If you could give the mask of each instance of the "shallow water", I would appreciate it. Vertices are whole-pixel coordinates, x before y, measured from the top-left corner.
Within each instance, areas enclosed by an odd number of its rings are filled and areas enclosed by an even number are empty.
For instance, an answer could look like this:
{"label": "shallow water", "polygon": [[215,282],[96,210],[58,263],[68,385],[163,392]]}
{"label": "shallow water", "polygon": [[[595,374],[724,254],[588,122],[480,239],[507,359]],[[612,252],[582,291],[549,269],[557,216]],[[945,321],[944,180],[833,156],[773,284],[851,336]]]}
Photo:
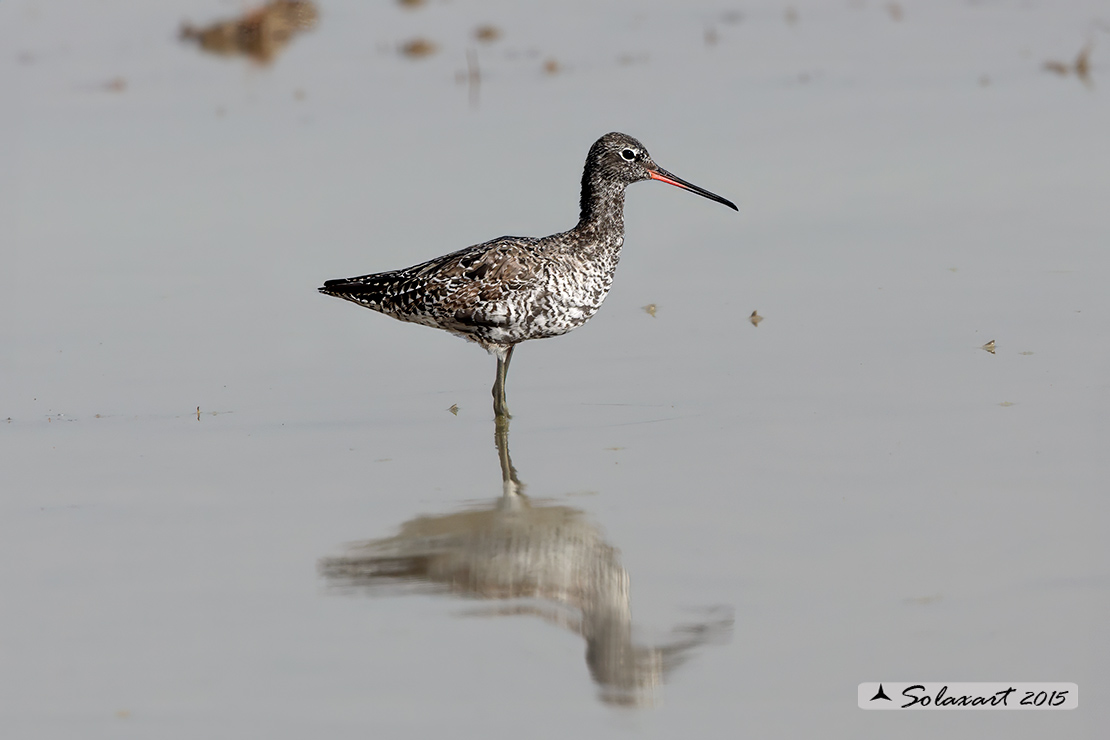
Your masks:
{"label": "shallow water", "polygon": [[[1092,737],[1107,724],[1107,507],[1110,333],[1107,15],[1099,3],[899,3],[809,3],[744,5],[429,3],[417,8],[322,1],[318,27],[293,38],[269,65],[207,54],[175,37],[180,25],[234,16],[236,5],[119,3],[0,4],[0,244],[0,365],[3,369],[0,580],[4,587],[0,728],[6,737],[474,736],[611,736]],[[512,461],[528,500],[508,498],[489,401],[495,362],[467,343],[316,294],[324,279],[404,266],[502,234],[547,234],[574,224],[582,162],[592,140],[612,129],[638,136],[664,168],[737,202],[741,213],[652,182],[629,189],[624,257],[606,305],[584,329],[518,349],[509,380]],[[429,541],[414,522],[446,528],[453,546],[493,532],[534,532],[553,562],[594,568],[608,600],[518,584],[547,572],[530,560],[513,587],[473,575],[510,551],[469,546],[466,577],[342,581],[327,565],[416,526],[404,553],[427,556]],[[1063,713],[864,714],[853,701],[856,684],[873,680],[1070,681],[1080,685],[1080,710]],[[621,616],[601,630],[647,665],[635,690],[608,678],[583,615],[600,602]],[[1070,61],[1092,39],[1088,82],[1044,70],[1046,60]],[[529,517],[559,523],[577,548],[560,550],[542,524],[513,529]],[[417,60],[396,49],[419,36],[438,48]],[[485,22],[504,32],[490,45],[470,37]]]}

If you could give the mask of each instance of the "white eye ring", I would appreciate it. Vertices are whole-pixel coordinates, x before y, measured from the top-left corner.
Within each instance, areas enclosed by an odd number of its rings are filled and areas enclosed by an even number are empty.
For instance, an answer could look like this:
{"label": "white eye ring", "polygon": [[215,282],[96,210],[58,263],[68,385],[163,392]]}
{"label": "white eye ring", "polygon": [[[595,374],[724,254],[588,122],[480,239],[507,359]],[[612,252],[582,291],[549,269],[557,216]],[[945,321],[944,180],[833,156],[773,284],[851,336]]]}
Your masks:
{"label": "white eye ring", "polygon": [[632,161],[635,159],[636,155],[635,151],[631,149],[627,148],[621,151],[621,157],[627,161]]}

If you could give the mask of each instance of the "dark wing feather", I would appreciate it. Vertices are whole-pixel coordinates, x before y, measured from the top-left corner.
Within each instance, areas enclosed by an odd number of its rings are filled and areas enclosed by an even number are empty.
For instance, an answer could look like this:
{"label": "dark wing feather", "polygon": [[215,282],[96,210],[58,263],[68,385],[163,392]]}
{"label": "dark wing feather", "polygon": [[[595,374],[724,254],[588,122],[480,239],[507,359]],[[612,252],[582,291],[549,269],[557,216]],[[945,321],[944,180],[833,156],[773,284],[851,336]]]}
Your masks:
{"label": "dark wing feather", "polygon": [[535,248],[536,240],[522,237],[503,237],[468,248],[405,269],[327,281],[319,292],[344,299],[403,320],[426,324],[469,334],[482,327],[503,325],[507,317],[507,305],[513,294],[532,285],[540,274],[543,257]]}

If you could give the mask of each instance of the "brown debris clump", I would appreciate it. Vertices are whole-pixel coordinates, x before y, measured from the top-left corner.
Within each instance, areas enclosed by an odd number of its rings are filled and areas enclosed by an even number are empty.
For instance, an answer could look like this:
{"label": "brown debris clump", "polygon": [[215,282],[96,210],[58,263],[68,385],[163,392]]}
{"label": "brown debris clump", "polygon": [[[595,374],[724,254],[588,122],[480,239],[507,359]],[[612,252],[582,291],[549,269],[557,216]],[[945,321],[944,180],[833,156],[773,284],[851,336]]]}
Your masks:
{"label": "brown debris clump", "polygon": [[490,24],[479,26],[474,32],[474,36],[476,40],[486,43],[491,43],[500,39],[502,35],[501,30],[497,27]]}
{"label": "brown debris clump", "polygon": [[1078,79],[1089,87],[1093,84],[1090,74],[1090,56],[1094,45],[1088,42],[1081,50],[1073,63],[1069,64],[1055,60],[1046,61],[1043,66],[1045,70],[1064,76],[1074,72]]}
{"label": "brown debris clump", "polygon": [[272,0],[236,19],[218,22],[202,28],[186,23],[181,27],[180,36],[183,40],[195,40],[204,51],[225,56],[243,55],[263,64],[269,63],[289,42],[296,33],[314,28],[319,14],[314,3],[307,0]]}
{"label": "brown debris clump", "polygon": [[420,38],[416,38],[402,44],[400,48],[401,54],[410,58],[422,58],[433,55],[437,50],[436,44],[426,39]]}

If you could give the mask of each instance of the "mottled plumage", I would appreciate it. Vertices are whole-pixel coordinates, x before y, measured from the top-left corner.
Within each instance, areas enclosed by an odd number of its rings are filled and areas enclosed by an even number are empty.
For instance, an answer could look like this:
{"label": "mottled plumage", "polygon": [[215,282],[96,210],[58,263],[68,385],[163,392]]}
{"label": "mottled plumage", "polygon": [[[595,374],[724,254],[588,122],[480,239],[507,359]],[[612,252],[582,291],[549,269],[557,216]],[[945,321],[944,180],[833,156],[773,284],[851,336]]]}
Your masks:
{"label": "mottled plumage", "polygon": [[583,175],[580,220],[572,230],[541,238],[504,236],[405,269],[325,282],[319,290],[405,321],[443,329],[478,343],[498,357],[498,374],[494,389],[496,415],[508,416],[504,398],[504,379],[514,346],[522,341],[561,335],[585,323],[597,311],[610,289],[623,242],[624,189],[631,183],[652,178],[686,189],[736,209],[732,203],[659,169],[641,143],[626,134],[610,133],[598,140],[589,150]]}

